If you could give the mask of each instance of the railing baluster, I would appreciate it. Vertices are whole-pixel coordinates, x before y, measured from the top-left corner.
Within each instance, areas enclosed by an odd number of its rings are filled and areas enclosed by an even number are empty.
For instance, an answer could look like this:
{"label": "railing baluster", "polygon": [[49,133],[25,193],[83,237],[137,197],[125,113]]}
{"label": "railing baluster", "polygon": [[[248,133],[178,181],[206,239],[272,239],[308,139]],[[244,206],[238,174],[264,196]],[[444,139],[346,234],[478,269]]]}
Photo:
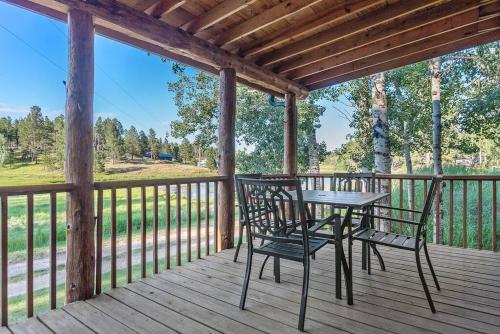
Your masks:
{"label": "railing baluster", "polygon": [[165,253],[166,269],[170,269],[171,265],[170,260],[170,254],[171,242],[170,238],[171,230],[171,202],[170,185],[167,184],[166,187],[166,238]]}
{"label": "railing baluster", "polygon": [[462,235],[463,247],[466,248],[468,247],[467,232],[467,180],[463,180],[463,194],[462,215]]}
{"label": "railing baluster", "polygon": [[477,241],[478,245],[477,245],[480,250],[483,248],[482,227],[482,213],[483,209],[482,204],[482,180],[478,180],[478,222],[477,226],[478,228],[478,232]]}
{"label": "railing baluster", "polygon": [[133,221],[132,212],[132,191],[131,187],[127,187],[127,282],[130,283],[132,282],[132,242],[133,230],[132,219]]}
{"label": "railing baluster", "polygon": [[205,207],[205,234],[205,238],[206,256],[209,256],[210,252],[210,236],[209,221],[210,211],[209,192],[210,186],[209,182],[206,182],[205,199],[206,200]]}
{"label": "railing baluster", "polygon": [[196,225],[197,231],[197,243],[196,247],[197,257],[199,260],[201,257],[201,188],[201,184],[199,181],[197,184],[197,190],[196,188],[197,194],[196,196],[197,200],[197,209],[196,207],[197,213],[197,227]]}
{"label": "railing baluster", "polygon": [[146,194],[146,189],[143,185],[141,188],[141,217],[142,215],[141,224],[141,277],[144,278],[146,277],[146,268],[147,262],[146,264],[147,259],[146,255],[147,249],[147,218],[146,203],[147,199]]}
{"label": "railing baluster", "polygon": [[451,246],[453,245],[453,209],[454,205],[453,200],[453,180],[450,180],[449,183],[449,228],[448,245]]}
{"label": "railing baluster", "polygon": [[217,197],[218,191],[218,182],[214,182],[214,210],[214,231],[215,237],[214,235],[215,240],[215,244],[214,248],[216,254],[219,250],[219,245],[220,241],[218,221],[218,195]]}
{"label": "railing baluster", "polygon": [[26,289],[27,313],[27,317],[33,317],[33,247],[34,249],[33,240],[33,233],[34,211],[33,194],[28,192],[27,199],[27,255],[26,264],[27,268]]}
{"label": "railing baluster", "polygon": [[[320,177],[320,187],[322,191],[326,190],[324,188],[324,177],[322,177],[324,176]],[[324,216],[324,205],[323,203],[320,207],[320,216],[323,220]]]}
{"label": "railing baluster", "polygon": [[[415,181],[416,180],[412,179],[410,181],[410,188],[411,186],[410,193],[410,197],[411,205],[410,209],[413,210],[415,210]],[[413,237],[415,234],[415,225],[412,224],[411,227],[411,231]],[[411,212],[411,218],[414,222],[415,218],[415,212]]]}
{"label": "railing baluster", "polygon": [[[56,276],[57,268],[57,210],[57,192],[51,192],[50,195],[50,286],[49,290],[50,292],[49,301],[51,309],[55,309],[57,301],[57,280]],[[96,267],[97,269],[97,262]]]}
{"label": "railing baluster", "polygon": [[153,271],[156,275],[158,272],[158,187],[156,184],[153,188]]}
{"label": "railing baluster", "polygon": [[[389,196],[388,200],[389,202],[389,206],[392,207],[392,179],[388,179],[388,188]],[[388,221],[388,231],[391,232],[392,232],[392,222],[390,221]],[[393,218],[392,217],[392,210],[390,209],[389,208],[388,213],[389,217]]]}
{"label": "railing baluster", "polygon": [[192,217],[191,208],[191,183],[187,183],[187,258],[188,262],[191,262],[192,258],[191,257],[191,221]]}
{"label": "railing baluster", "polygon": [[182,193],[181,188],[181,184],[177,184],[176,187],[176,262],[179,267],[181,264],[181,246],[182,242],[181,237],[181,197]]}
{"label": "railing baluster", "polygon": [[[399,179],[399,208],[402,209],[403,207],[403,179]],[[399,224],[399,233],[402,234],[403,232],[403,226],[401,222]],[[403,219],[403,212],[401,209],[399,212],[399,218],[402,219]]]}
{"label": "railing baluster", "polygon": [[0,199],[1,203],[1,229],[0,244],[1,242],[0,251],[1,255],[0,259],[1,263],[1,289],[0,293],[1,307],[1,326],[7,326],[8,322],[8,194],[2,194]]}
{"label": "railing baluster", "polygon": [[98,188],[97,197],[97,211],[96,234],[96,277],[95,275],[96,289],[95,287],[96,294],[100,294],[102,290],[102,241],[103,233],[102,229],[103,223],[103,190]]}
{"label": "railing baluster", "polygon": [[[380,193],[381,191],[381,181],[380,177],[377,181],[378,192]],[[377,218],[377,228],[379,231],[381,227],[380,225],[381,223],[380,218]],[[377,208],[377,215],[380,216],[381,214],[381,209],[379,208]]]}
{"label": "railing baluster", "polygon": [[117,279],[116,278],[116,263],[117,261],[116,242],[117,233],[116,228],[116,189],[112,187],[111,192],[111,288],[115,288]]}
{"label": "railing baluster", "polygon": [[436,244],[441,244],[441,214],[440,215],[441,209],[442,188],[442,182],[437,183],[437,192],[435,202],[435,222],[436,240],[434,240],[435,245]]}
{"label": "railing baluster", "polygon": [[493,218],[492,225],[492,234],[493,232],[492,239],[492,249],[495,253],[497,250],[497,199],[496,190],[497,192],[496,185],[496,181],[492,179],[492,191],[493,195],[492,204],[492,209],[493,213],[492,220]]}

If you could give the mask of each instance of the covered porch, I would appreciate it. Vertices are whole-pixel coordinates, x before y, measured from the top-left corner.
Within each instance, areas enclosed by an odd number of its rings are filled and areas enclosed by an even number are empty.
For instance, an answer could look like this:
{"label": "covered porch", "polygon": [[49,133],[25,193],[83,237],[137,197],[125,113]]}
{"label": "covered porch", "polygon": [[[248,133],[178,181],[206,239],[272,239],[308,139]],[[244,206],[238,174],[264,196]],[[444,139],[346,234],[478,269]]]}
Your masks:
{"label": "covered porch", "polygon": [[[499,39],[500,1],[471,0],[463,1],[330,1],[258,1],[98,0],[6,0],[13,4],[69,23],[65,157],[66,183],[56,185],[0,187],[1,208],[0,269],[1,331],[18,333],[69,332],[214,332],[273,333],[296,332],[300,277],[295,264],[283,261],[283,283],[277,284],[267,276],[262,280],[252,279],[247,311],[241,311],[237,308],[244,266],[244,251],[238,263],[231,262],[235,236],[235,142],[236,84],[240,83],[285,99],[283,178],[302,177],[316,187],[316,179],[328,179],[334,175],[297,175],[297,120],[296,99],[304,99],[313,90]],[[96,33],[220,76],[220,94],[218,148],[218,176],[197,178],[93,182],[93,121],[94,37]],[[496,252],[466,249],[470,241],[466,234],[460,236],[463,249],[437,245],[430,247],[437,273],[442,281],[442,292],[433,292],[439,313],[433,314],[429,311],[415,271],[407,270],[406,257],[396,250],[383,250],[388,272],[375,270],[369,278],[354,256],[354,306],[333,297],[333,247],[320,253],[312,265],[311,291],[306,330],[315,333],[345,332],[356,333],[461,333],[492,333],[500,330],[499,256]],[[48,197],[51,224],[47,291],[50,309],[57,308],[57,300],[61,297],[55,232],[58,197],[66,199],[67,241],[64,271],[64,307],[37,315],[35,309],[33,242],[33,202],[41,194]],[[26,321],[9,324],[8,201],[11,196],[26,196],[27,206]],[[483,248],[482,210],[474,223],[467,220],[467,184],[492,186],[491,198],[478,197],[478,209],[484,202],[493,203],[492,232],[487,237],[493,251],[497,249],[497,176],[462,177],[454,176],[443,180],[464,187],[464,224],[478,224],[476,248]],[[399,206],[403,206],[403,180],[422,182],[425,192],[429,178],[378,175],[378,180],[387,180],[400,189]],[[133,239],[132,191],[140,194],[140,235]],[[117,236],[116,220],[122,213],[127,221],[126,238],[121,246]],[[109,204],[109,240],[104,239],[104,201]],[[117,191],[126,194],[126,212],[117,212]],[[453,221],[453,185],[449,196],[451,221]],[[164,222],[159,221],[159,207],[166,212]],[[448,244],[454,246],[452,222]]]}
{"label": "covered porch", "polygon": [[[262,279],[258,279],[256,270],[250,284],[248,305],[245,311],[238,310],[242,278],[244,274],[246,249],[242,249],[238,263],[233,262],[233,250],[226,250],[214,255],[106,292],[89,300],[73,303],[8,327],[14,333],[77,333],[175,333],[298,333],[296,327],[300,297],[301,271],[300,263],[281,261],[282,280],[279,284],[274,282],[272,266],[268,266]],[[460,249],[436,245],[430,247],[434,267],[438,274],[442,288],[438,293],[430,281],[438,313],[432,314],[429,310],[416,271],[407,264],[414,261],[412,254],[392,249],[381,249],[388,270],[384,272],[375,265],[371,276],[361,269],[361,247],[356,243],[354,270],[354,306],[347,305],[345,293],[342,300],[335,299],[334,282],[333,247],[329,247],[318,254],[313,262],[306,327],[308,333],[494,333],[500,330],[499,300],[500,258],[496,253]],[[255,266],[261,265],[263,257],[255,257]]]}

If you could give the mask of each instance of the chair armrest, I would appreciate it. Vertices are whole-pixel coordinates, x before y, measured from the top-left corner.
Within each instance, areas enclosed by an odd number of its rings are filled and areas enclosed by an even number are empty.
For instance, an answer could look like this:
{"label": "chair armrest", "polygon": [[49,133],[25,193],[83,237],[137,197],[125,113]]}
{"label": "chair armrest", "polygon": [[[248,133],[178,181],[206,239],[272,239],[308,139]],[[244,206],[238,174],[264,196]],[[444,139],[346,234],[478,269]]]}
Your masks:
{"label": "chair armrest", "polygon": [[313,224],[315,225],[308,229],[308,231],[314,233],[326,225],[333,224],[334,219],[341,217],[338,215],[333,215],[325,219],[319,220],[321,219],[309,220],[308,219],[308,223],[311,222],[315,223]]}
{"label": "chair armrest", "polygon": [[395,207],[380,205],[373,205],[373,207],[384,208],[393,210],[409,212],[417,213],[421,214],[422,212],[423,211],[408,209],[403,208]]}
{"label": "chair armrest", "polygon": [[372,215],[370,214],[353,212],[352,215],[355,216],[363,216],[373,218],[377,218],[391,221],[409,224],[414,225],[420,225],[420,223],[418,222],[413,221],[409,220],[395,218],[382,216],[378,215]]}

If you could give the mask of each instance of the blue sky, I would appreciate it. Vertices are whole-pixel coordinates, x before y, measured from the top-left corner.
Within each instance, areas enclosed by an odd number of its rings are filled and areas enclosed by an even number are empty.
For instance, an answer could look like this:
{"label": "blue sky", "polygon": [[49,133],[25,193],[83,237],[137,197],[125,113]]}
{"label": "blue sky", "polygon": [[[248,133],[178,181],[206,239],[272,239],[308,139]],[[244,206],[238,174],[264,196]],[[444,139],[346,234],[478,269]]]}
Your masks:
{"label": "blue sky", "polygon": [[[31,105],[40,105],[44,113],[51,118],[64,113],[65,89],[62,80],[66,80],[67,56],[67,28],[65,24],[0,1],[0,117],[9,116],[16,118],[25,115]],[[117,117],[127,129],[131,124],[142,130],[153,128],[162,136],[168,131],[170,122],[176,119],[176,110],[171,92],[167,90],[167,82],[174,79],[170,64],[162,62],[159,57],[100,36],[95,37],[95,84],[94,117]],[[330,102],[324,102],[327,110],[321,120],[322,126],[318,133],[318,139],[326,141],[330,149],[335,148],[345,141],[345,137],[349,132],[347,120],[341,117]],[[340,103],[337,107],[345,109]]]}

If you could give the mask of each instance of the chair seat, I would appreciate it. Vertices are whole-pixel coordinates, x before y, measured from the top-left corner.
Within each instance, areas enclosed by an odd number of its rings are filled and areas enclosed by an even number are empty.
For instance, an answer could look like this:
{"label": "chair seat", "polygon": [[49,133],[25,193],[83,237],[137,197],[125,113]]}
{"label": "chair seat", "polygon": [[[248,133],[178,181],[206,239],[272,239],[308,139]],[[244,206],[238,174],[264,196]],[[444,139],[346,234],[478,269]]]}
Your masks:
{"label": "chair seat", "polygon": [[353,239],[384,245],[397,248],[413,250],[415,247],[417,239],[413,237],[400,234],[386,232],[373,229],[364,229],[353,234]]}
{"label": "chair seat", "polygon": [[[287,243],[281,242],[274,242],[265,243],[262,247],[254,248],[254,252],[256,253],[273,256],[278,256],[278,257],[301,262],[303,261],[304,253],[304,247],[300,244]],[[318,238],[309,238],[309,254],[312,255],[321,248],[328,243],[328,239]]]}

